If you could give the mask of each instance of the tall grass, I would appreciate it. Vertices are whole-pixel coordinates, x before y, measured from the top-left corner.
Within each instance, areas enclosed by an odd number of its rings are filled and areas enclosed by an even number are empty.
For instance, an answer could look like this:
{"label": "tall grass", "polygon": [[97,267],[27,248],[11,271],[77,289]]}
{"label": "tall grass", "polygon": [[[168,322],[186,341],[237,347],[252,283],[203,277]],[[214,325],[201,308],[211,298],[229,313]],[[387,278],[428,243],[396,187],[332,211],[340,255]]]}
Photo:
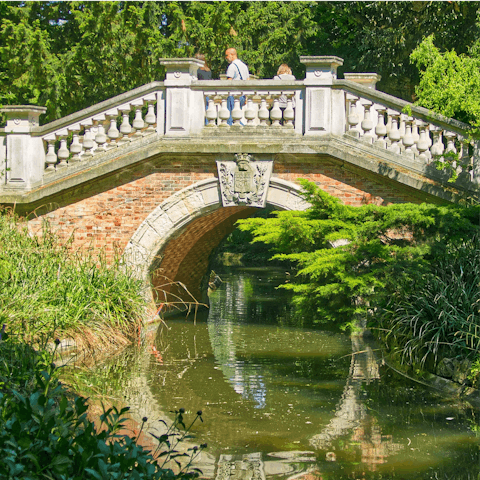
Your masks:
{"label": "tall grass", "polygon": [[390,297],[387,305],[377,317],[383,337],[391,351],[396,352],[405,364],[422,367],[432,367],[443,357],[476,359],[480,351],[480,241],[475,238],[470,241],[457,246],[449,245],[444,253],[430,260],[430,271],[406,276],[406,281],[397,283],[395,292]]}
{"label": "tall grass", "polygon": [[145,310],[145,301],[142,295],[142,283],[132,275],[120,268],[118,257],[108,266],[103,252],[96,253],[92,251],[82,252],[74,251],[70,241],[62,243],[46,224],[40,237],[29,234],[26,223],[7,209],[0,213],[0,324],[6,324],[9,332],[21,333],[28,339],[40,338],[55,332],[55,336],[100,337],[109,341],[119,336],[128,336],[133,334],[141,321]]}

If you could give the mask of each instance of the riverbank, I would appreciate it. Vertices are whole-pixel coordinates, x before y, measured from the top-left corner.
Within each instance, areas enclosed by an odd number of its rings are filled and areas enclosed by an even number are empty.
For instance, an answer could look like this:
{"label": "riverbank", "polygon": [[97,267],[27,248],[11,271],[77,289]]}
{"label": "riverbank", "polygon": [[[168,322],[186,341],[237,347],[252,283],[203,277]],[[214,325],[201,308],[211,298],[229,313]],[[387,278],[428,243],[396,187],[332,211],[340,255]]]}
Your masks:
{"label": "riverbank", "polygon": [[9,210],[2,210],[0,216],[0,325],[5,324],[9,332],[42,349],[56,338],[73,339],[87,349],[98,349],[100,344],[108,346],[134,339],[143,322],[146,310],[145,300],[142,294],[143,284],[130,272],[121,267],[119,255],[107,265],[105,251],[86,247],[81,251],[74,250],[70,241],[62,242],[47,225],[35,235],[30,234],[27,223]]}
{"label": "riverbank", "polygon": [[[197,478],[195,472],[191,471],[191,462],[204,447],[187,449],[181,459],[183,467],[177,468],[174,461],[177,455],[174,449],[187,433],[176,429],[183,424],[182,411],[176,412],[174,423],[166,427],[154,442],[144,427],[149,419],[143,418],[139,423],[129,415],[129,407],[120,407],[117,402],[101,406],[78,395],[59,380],[59,369],[54,362],[56,351],[39,350],[4,331],[0,340],[0,450],[0,478],[22,478],[25,473],[30,478],[81,478],[86,479],[135,477],[149,479],[170,479]],[[55,341],[56,348],[61,342]]]}
{"label": "riverbank", "polygon": [[[73,389],[75,373],[67,384],[60,380],[60,365],[65,362],[93,363],[140,339],[143,326],[151,316],[143,295],[143,283],[121,266],[119,257],[107,265],[103,249],[75,251],[69,241],[62,242],[47,225],[36,235],[30,235],[26,222],[10,211],[4,209],[0,214],[0,327],[0,412],[0,478],[15,478],[77,478],[89,479],[130,477],[150,479],[173,478],[196,478],[189,471],[189,460],[183,462],[184,468],[172,469],[163,460],[176,458],[168,442],[178,437],[177,427],[183,418],[178,411],[173,424],[152,443],[143,430],[146,420],[127,426],[129,407],[118,407],[114,402],[107,408],[87,400]],[[189,459],[197,452],[184,452]],[[156,459],[162,452],[163,456],[161,465]],[[75,355],[67,347],[76,347]]]}

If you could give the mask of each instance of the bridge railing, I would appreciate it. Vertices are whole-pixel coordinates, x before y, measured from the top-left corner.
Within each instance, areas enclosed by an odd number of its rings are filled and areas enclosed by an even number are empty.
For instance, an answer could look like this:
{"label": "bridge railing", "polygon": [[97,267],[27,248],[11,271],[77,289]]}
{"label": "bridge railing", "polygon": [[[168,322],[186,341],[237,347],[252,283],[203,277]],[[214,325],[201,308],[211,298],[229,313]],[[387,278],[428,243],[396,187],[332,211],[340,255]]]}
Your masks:
{"label": "bridge railing", "polygon": [[85,169],[109,152],[123,151],[148,138],[167,140],[172,137],[207,137],[216,132],[239,137],[249,133],[277,135],[281,139],[286,135],[320,140],[333,137],[346,137],[376,150],[394,154],[399,162],[419,171],[432,162],[454,158],[454,168],[467,170],[471,178],[478,167],[478,146],[468,135],[468,126],[452,119],[445,118],[376,90],[375,85],[380,77],[375,74],[345,74],[345,80],[337,80],[336,70],[344,61],[336,57],[301,57],[300,61],[306,65],[306,79],[293,81],[263,80],[235,81],[222,80],[198,81],[195,70],[204,63],[195,59],[165,59],[160,62],[167,68],[164,82],[153,82],[43,126],[38,126],[38,118],[46,110],[42,107],[13,106],[0,109],[7,114],[7,126],[0,130],[0,161],[5,160],[1,190],[27,190],[56,180],[74,171]]}
{"label": "bridge railing", "polygon": [[[125,145],[149,135],[156,133],[159,115],[155,110],[161,103],[163,92],[160,85],[155,86],[151,85],[154,91],[147,93],[135,91],[129,92],[126,98],[121,98],[114,102],[109,102],[102,107],[97,107],[95,113],[85,115],[80,112],[76,115],[84,118],[65,119],[58,127],[41,136],[45,144],[46,151],[45,158],[45,173],[51,173],[75,163],[85,161],[94,156]],[[118,100],[122,102],[117,106]]]}
{"label": "bridge railing", "polygon": [[[247,130],[257,126],[261,129],[275,129],[294,130],[296,124],[298,133],[302,133],[302,119],[296,106],[301,103],[301,95],[304,87],[302,81],[286,81],[256,80],[248,82],[240,82],[243,84],[232,88],[232,82],[221,82],[225,85],[214,85],[212,81],[206,82],[198,82],[201,86],[205,100],[205,126],[211,128],[246,127]],[[228,102],[231,102],[232,109],[228,110]]]}
{"label": "bridge railing", "polygon": [[470,136],[468,126],[458,121],[435,114],[427,110],[381,92],[364,88],[349,81],[338,80],[333,88],[342,90],[344,94],[344,113],[345,117],[344,134],[381,150],[385,150],[401,156],[403,160],[417,166],[420,170],[424,166],[432,163],[449,161],[458,174],[463,172],[472,179],[476,169],[478,169],[478,141]]}

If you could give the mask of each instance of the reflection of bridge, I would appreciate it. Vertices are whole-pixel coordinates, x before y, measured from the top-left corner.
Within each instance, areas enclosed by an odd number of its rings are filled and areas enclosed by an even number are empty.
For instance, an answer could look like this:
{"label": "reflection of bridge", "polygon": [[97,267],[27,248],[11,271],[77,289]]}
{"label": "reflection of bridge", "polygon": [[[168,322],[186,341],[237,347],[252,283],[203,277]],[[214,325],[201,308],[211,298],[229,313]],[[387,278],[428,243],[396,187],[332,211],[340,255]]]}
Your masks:
{"label": "reflection of bridge", "polygon": [[[39,231],[44,218],[64,237],[73,236],[75,246],[104,246],[110,259],[118,250],[127,261],[136,265],[141,276],[146,279],[159,266],[169,278],[184,282],[198,297],[200,281],[208,266],[208,256],[237,219],[251,215],[254,207],[270,206],[281,209],[306,208],[298,192],[297,178],[302,177],[315,181],[320,187],[350,204],[454,200],[458,193],[471,193],[477,190],[477,146],[468,140],[465,125],[453,120],[433,116],[424,109],[412,106],[409,114],[401,113],[408,103],[375,90],[376,74],[345,74],[345,80],[337,80],[336,69],[343,61],[336,57],[301,57],[307,71],[305,79],[296,81],[253,80],[249,81],[198,81],[194,75],[200,61],[192,59],[163,60],[167,72],[165,81],[148,84],[43,126],[38,126],[38,119],[45,110],[41,107],[13,106],[2,108],[7,117],[6,127],[0,131],[0,159],[6,161],[0,193],[0,203],[14,206],[21,213],[36,212],[28,224],[32,231]],[[434,161],[452,153],[456,154],[469,171],[461,174],[457,182],[445,190],[446,176],[435,168]],[[234,96],[233,125],[227,126],[226,98]],[[286,109],[280,110],[278,100],[282,92],[288,100]],[[246,106],[241,111],[239,98],[242,94],[247,96]],[[244,178],[241,186],[236,175],[240,169]]]}
{"label": "reflection of bridge", "polygon": [[[282,451],[263,454],[259,452],[247,454],[220,454],[219,458],[207,451],[202,453],[195,466],[203,470],[205,478],[213,478],[217,480],[238,479],[246,480],[276,478],[301,478],[320,479],[322,470],[325,466],[321,458],[331,459],[333,452],[339,453],[339,439],[343,441],[344,448],[351,450],[356,448],[361,455],[361,471],[375,471],[377,465],[386,462],[387,458],[403,449],[403,445],[395,442],[391,435],[382,434],[376,418],[367,411],[362,386],[379,379],[378,364],[369,345],[364,342],[361,337],[352,337],[352,359],[345,385],[329,422],[318,426],[319,432],[310,438],[311,451]],[[190,367],[190,379],[184,378],[180,386],[175,387],[163,377],[162,390],[168,390],[162,398],[175,399],[179,393],[184,396],[195,395],[195,391],[189,388],[191,379],[199,376],[201,368],[208,368],[207,375],[213,375],[218,365],[227,380],[221,389],[230,388],[243,397],[244,392],[237,389],[238,382],[248,386],[254,372],[242,361],[233,378],[230,366],[239,361],[235,343],[231,342],[232,332],[226,329],[217,336],[212,336],[214,329],[209,328],[208,334],[216,363],[207,360],[211,355],[199,337],[206,333],[206,328],[189,324],[191,336],[199,341],[195,346],[195,352],[185,353],[184,362],[175,355],[176,365],[169,364],[164,373],[176,377],[183,376]],[[152,388],[152,375],[157,383],[162,386],[162,372],[151,365],[152,357],[148,349],[136,359],[137,364],[131,366],[136,375],[125,379],[124,392],[126,402],[132,406],[137,419],[147,416],[150,420],[147,428],[158,435],[165,433],[164,428],[157,420],[161,417],[169,423],[168,415],[160,409],[163,402],[158,398],[158,389]],[[162,336],[163,350],[170,351],[169,347],[179,343],[178,331],[169,338]],[[227,435],[228,426],[223,423],[218,427]],[[179,446],[182,452],[193,445],[188,443]],[[308,471],[316,471],[315,475],[307,476]],[[227,409],[233,408],[234,402],[229,402]],[[182,343],[181,350],[191,342]],[[249,398],[254,404],[256,399]],[[150,371],[145,366],[150,364]],[[210,433],[213,427],[209,425]]]}

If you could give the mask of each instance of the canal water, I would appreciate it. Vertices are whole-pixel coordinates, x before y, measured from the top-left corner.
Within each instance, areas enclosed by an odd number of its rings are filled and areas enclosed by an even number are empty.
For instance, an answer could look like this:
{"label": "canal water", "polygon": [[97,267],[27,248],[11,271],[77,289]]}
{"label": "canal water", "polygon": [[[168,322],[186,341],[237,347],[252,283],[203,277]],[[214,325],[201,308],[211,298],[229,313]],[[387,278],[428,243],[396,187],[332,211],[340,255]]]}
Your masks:
{"label": "canal water", "polygon": [[171,423],[174,409],[184,408],[187,425],[201,409],[203,422],[197,420],[191,430],[194,438],[187,441],[185,448],[205,443],[209,446],[197,459],[196,466],[203,470],[205,478],[226,479],[298,479],[311,480],[344,479],[480,479],[479,430],[479,410],[464,402],[450,398],[400,375],[381,364],[381,353],[360,339],[341,332],[306,326],[293,312],[291,300],[287,291],[275,288],[287,278],[281,269],[235,268],[218,273],[224,282],[211,295],[208,319],[194,321],[180,317],[161,324],[147,335],[146,345],[129,349],[98,368],[90,380],[101,392],[124,400],[138,418],[148,417],[147,429],[158,434],[163,429],[161,420]]}

